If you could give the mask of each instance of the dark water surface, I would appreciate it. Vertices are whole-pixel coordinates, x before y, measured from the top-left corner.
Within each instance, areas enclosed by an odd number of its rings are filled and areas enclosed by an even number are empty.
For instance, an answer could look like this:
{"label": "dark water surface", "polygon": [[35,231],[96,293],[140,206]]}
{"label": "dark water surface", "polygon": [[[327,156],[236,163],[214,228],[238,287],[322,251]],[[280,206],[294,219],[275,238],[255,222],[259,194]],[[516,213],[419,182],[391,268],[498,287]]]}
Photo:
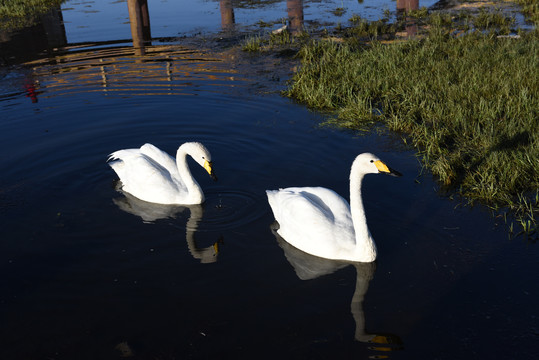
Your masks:
{"label": "dark water surface", "polygon": [[[398,137],[375,131],[361,135],[319,126],[325,118],[285,99],[273,90],[285,87],[284,79],[274,80],[271,68],[262,74],[239,65],[224,54],[212,54],[183,46],[183,40],[154,41],[136,56],[130,43],[121,43],[130,37],[125,1],[68,1],[63,9],[66,41],[59,51],[40,55],[20,43],[25,60],[11,60],[0,68],[0,275],[0,359],[134,359],[247,358],[352,359],[374,358],[413,359],[532,359],[539,350],[537,245],[522,239],[508,239],[503,219],[494,219],[484,208],[465,208],[439,194],[429,174],[420,176],[421,168],[413,151],[403,149]],[[374,152],[405,177],[370,176],[365,179],[363,193],[369,225],[380,252],[376,264],[350,264],[319,259],[301,253],[276,239],[270,228],[273,219],[264,190],[290,186],[326,186],[348,198],[348,176],[352,159],[362,151]],[[181,143],[193,140],[201,141],[211,150],[219,182],[213,182],[193,160],[189,163],[208,200],[202,206],[184,207],[151,206],[118,192],[115,174],[106,163],[107,155],[118,149],[136,147],[149,142],[173,154]],[[170,19],[175,1],[149,1],[153,36],[174,37],[195,28]],[[198,14],[197,24],[211,23],[205,31],[219,31],[218,2],[181,2]],[[315,16],[324,16],[327,3],[305,3]],[[285,13],[286,3],[277,1],[267,7]],[[244,17],[257,21],[268,8],[262,7],[255,15]],[[345,6],[381,7],[366,1]]]}

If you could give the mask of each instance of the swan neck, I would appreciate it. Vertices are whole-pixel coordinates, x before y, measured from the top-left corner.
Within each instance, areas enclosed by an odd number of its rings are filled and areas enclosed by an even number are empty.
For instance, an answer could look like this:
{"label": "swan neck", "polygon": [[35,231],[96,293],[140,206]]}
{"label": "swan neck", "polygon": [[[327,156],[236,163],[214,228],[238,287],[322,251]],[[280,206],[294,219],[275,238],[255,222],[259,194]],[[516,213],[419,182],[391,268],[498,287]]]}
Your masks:
{"label": "swan neck", "polygon": [[187,155],[190,155],[189,151],[182,146],[178,150],[176,156],[176,163],[178,171],[180,178],[183,182],[187,189],[190,198],[196,197],[203,199],[203,194],[202,190],[199,185],[193,177],[191,172],[187,163]]}
{"label": "swan neck", "polygon": [[366,175],[356,169],[353,165],[350,178],[350,206],[351,214],[356,240],[356,256],[357,261],[366,262],[374,261],[376,257],[376,247],[367,225],[366,217],[362,198],[361,187],[364,175]]}
{"label": "swan neck", "polygon": [[352,220],[354,225],[354,229],[356,234],[356,240],[360,239],[364,239],[370,235],[368,230],[364,208],[362,199],[361,186],[363,178],[363,174],[354,174],[352,173],[350,181],[350,203]]}

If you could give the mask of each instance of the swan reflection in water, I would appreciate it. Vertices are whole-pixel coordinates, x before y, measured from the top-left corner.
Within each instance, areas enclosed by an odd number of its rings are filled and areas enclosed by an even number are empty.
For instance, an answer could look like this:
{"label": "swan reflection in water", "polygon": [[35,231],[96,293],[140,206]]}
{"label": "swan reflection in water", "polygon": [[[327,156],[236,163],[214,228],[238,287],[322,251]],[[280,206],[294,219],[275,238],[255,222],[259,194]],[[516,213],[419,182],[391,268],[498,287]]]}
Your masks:
{"label": "swan reflection in water", "polygon": [[202,248],[198,248],[195,236],[199,223],[202,219],[204,210],[202,205],[165,205],[146,202],[120,190],[117,185],[116,189],[124,196],[117,198],[113,198],[113,202],[122,210],[128,213],[141,217],[144,223],[152,223],[160,219],[175,218],[180,214],[189,211],[189,217],[186,224],[186,239],[189,251],[193,257],[203,263],[213,263],[217,261],[219,250],[219,246],[222,242],[222,238],[218,239],[213,245]]}
{"label": "swan reflection in water", "polygon": [[[363,308],[363,301],[370,282],[374,276],[376,266],[376,262],[364,263],[325,259],[308,254],[294,247],[284,240],[276,231],[279,227],[278,223],[274,222],[271,226],[272,232],[276,238],[279,245],[283,250],[286,258],[293,267],[299,279],[304,280],[309,280],[333,273],[341,269],[351,265],[355,267],[357,272],[355,292],[352,297],[351,306],[351,312],[356,324],[355,336],[355,340],[365,343],[373,344],[370,349],[383,352],[393,351],[402,349],[402,342],[397,335],[389,334],[374,334],[366,332],[365,327],[365,318]],[[383,358],[380,354],[377,358]]]}

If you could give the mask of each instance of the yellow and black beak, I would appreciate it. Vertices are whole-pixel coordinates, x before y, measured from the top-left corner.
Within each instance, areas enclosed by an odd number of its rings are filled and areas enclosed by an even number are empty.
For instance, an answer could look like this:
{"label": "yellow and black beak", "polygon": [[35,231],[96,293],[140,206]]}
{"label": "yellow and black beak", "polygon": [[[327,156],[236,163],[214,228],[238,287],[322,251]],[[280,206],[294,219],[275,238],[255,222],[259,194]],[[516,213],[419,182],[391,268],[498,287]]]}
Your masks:
{"label": "yellow and black beak", "polygon": [[378,160],[374,162],[375,166],[376,166],[380,173],[382,173],[398,177],[403,175],[401,173],[395,170],[390,168],[384,163],[380,160]]}
{"label": "yellow and black beak", "polygon": [[213,170],[212,164],[213,163],[206,160],[205,160],[204,164],[204,168],[208,173],[212,179],[212,180],[217,181],[217,178]]}

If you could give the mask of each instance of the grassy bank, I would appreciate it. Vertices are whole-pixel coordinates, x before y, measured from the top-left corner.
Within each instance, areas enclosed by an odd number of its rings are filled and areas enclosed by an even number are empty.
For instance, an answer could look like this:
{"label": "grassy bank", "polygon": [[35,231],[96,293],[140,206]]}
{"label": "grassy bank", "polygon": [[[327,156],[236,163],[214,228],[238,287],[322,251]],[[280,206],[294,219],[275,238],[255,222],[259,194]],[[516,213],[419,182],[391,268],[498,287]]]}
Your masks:
{"label": "grassy bank", "polygon": [[447,189],[513,215],[526,233],[536,236],[539,180],[539,82],[537,74],[539,67],[538,33],[521,34],[520,38],[500,38],[495,31],[476,31],[456,36],[454,26],[446,27],[442,17],[430,22],[426,36],[402,42],[388,44],[372,41],[367,45],[356,42],[312,41],[300,50],[302,64],[285,94],[316,109],[334,112],[337,124],[349,127],[359,127],[366,123],[383,122],[392,130],[402,133],[405,141],[418,149],[424,163]]}
{"label": "grassy bank", "polygon": [[0,30],[16,30],[32,24],[35,17],[42,15],[54,7],[61,5],[65,0],[0,0]]}

